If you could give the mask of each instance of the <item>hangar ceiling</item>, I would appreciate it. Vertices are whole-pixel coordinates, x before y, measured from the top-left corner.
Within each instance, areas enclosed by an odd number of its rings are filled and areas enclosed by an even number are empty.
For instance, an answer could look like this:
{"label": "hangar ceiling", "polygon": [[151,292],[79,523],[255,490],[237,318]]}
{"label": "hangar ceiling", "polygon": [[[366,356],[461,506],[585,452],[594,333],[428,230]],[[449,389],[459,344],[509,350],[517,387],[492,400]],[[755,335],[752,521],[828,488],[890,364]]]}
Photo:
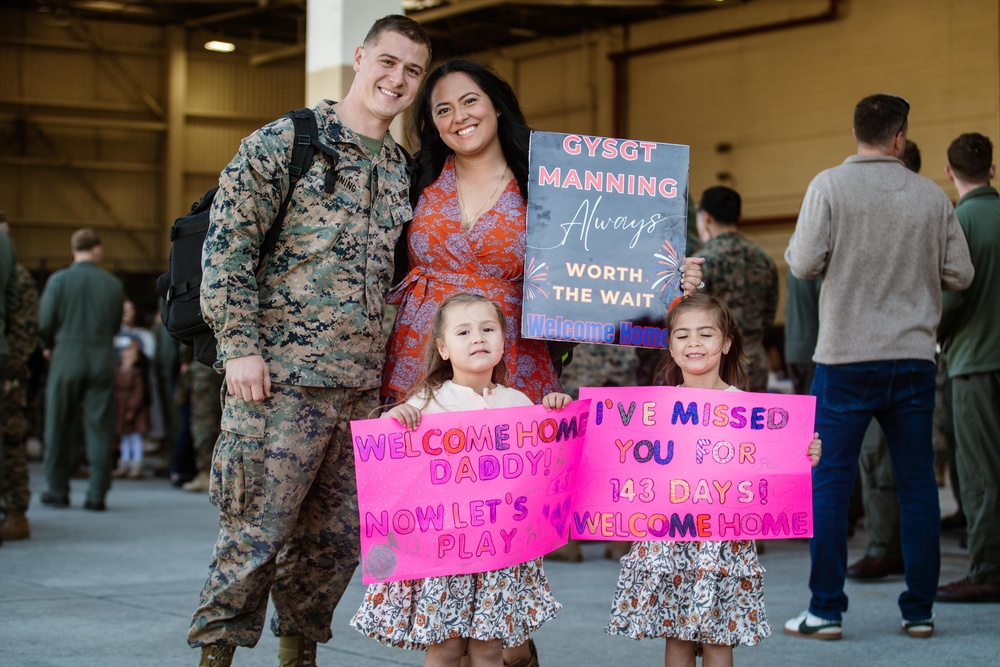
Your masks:
{"label": "hangar ceiling", "polygon": [[[407,0],[402,3],[407,14],[423,24],[431,36],[436,56],[444,58],[507,46],[548,37],[562,37],[582,32],[686,13],[716,9],[749,1],[745,0]],[[210,33],[217,38],[248,38],[291,45],[304,44],[306,23],[306,0],[14,0],[14,6],[60,16],[166,25],[181,25],[190,30]]]}

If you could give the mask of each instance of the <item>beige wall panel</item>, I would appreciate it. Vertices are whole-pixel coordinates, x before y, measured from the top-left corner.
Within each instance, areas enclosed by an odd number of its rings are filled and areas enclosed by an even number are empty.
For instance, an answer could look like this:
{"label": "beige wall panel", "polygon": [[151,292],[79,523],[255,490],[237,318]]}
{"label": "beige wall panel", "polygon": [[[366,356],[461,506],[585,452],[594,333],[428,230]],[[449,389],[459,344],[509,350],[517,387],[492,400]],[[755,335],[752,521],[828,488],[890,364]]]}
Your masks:
{"label": "beige wall panel", "polygon": [[[550,53],[544,53],[536,56],[519,58],[516,64],[516,82],[518,93],[526,102],[526,110],[544,109],[571,104],[589,104],[591,90],[588,79],[588,68],[581,66],[581,51],[577,48],[567,48]],[[527,106],[526,101],[530,101],[530,107]]]}
{"label": "beige wall panel", "polygon": [[233,157],[239,148],[241,140],[258,128],[259,124],[242,122],[238,124],[228,122],[197,119],[189,122],[185,134],[185,170],[197,173],[210,172],[218,173]]}
{"label": "beige wall panel", "polygon": [[[863,95],[883,91],[896,92],[911,100],[910,134],[923,147],[924,173],[946,187],[942,171],[946,144],[960,132],[978,128],[996,137],[998,125],[997,3],[993,0],[969,0],[965,2],[915,2],[906,0],[849,3],[843,17],[833,22],[705,44],[630,60],[629,135],[692,145],[691,188],[696,192],[718,182],[718,172],[728,172],[745,196],[745,214],[750,218],[794,215],[808,182],[819,170],[836,165],[856,149],[850,135],[852,107]],[[707,32],[706,25],[742,13],[735,10],[693,15],[689,32]],[[789,4],[776,1],[747,4],[744,14]],[[717,154],[714,147],[722,141],[732,145],[731,153]],[[645,45],[638,29],[634,45]]]}
{"label": "beige wall panel", "polygon": [[260,121],[257,126],[281,115],[291,109],[302,106],[305,82],[304,64],[300,58],[286,60],[258,67],[250,67],[245,59],[224,54],[212,54],[205,51],[205,55],[193,54],[189,62],[188,106],[190,111],[202,111],[209,110],[257,117]]}
{"label": "beige wall panel", "polygon": [[26,66],[21,83],[23,94],[31,101],[50,100],[61,103],[69,101],[95,101],[96,60],[92,55],[70,51],[39,50],[32,52],[30,57],[25,60]]}
{"label": "beige wall panel", "polygon": [[101,130],[95,131],[96,141],[96,154],[90,158],[115,163],[119,162],[129,165],[147,165],[151,171],[158,174],[162,171],[163,149],[163,143],[161,133],[145,131],[107,130]]}

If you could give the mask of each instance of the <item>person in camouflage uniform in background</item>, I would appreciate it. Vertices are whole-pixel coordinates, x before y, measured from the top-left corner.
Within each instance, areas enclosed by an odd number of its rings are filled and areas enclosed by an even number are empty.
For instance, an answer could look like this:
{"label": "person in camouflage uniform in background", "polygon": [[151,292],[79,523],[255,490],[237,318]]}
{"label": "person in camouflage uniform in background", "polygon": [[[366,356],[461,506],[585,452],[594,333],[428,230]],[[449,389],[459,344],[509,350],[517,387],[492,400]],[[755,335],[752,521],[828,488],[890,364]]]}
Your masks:
{"label": "person in camouflage uniform in background", "polygon": [[705,244],[699,255],[704,257],[705,292],[727,302],[743,334],[746,353],[750,360],[747,370],[750,382],[748,391],[767,392],[768,371],[764,341],[764,334],[774,322],[779,296],[777,269],[772,259],[758,246],[737,230],[741,211],[741,198],[736,191],[724,186],[715,186],[705,190],[698,205],[698,224],[701,237]]}
{"label": "person in camouflage uniform in background", "polygon": [[188,394],[190,409],[190,427],[192,436],[197,472],[195,478],[183,484],[181,488],[186,492],[203,493],[209,491],[214,450],[221,430],[222,404],[220,397],[222,388],[225,383],[224,375],[218,373],[212,368],[189,358],[184,361],[184,371],[180,381],[186,385],[184,389]]}
{"label": "person in camouflage uniform in background", "polygon": [[393,251],[404,224],[412,218],[405,155],[388,132],[389,123],[413,101],[430,63],[430,40],[418,23],[401,15],[378,20],[354,55],[355,80],[342,102],[322,101],[314,107],[319,133],[316,159],[295,188],[276,247],[255,274],[260,245],[287,190],[294,131],[291,119],[277,120],[249,136],[221,176],[203,252],[202,308],[218,339],[218,366],[225,369],[227,390],[212,472],[210,499],[220,511],[220,530],[208,576],[187,638],[191,647],[202,647],[202,665],[229,665],[235,646],[254,646],[262,633],[269,591],[275,607],[270,629],[278,636],[280,665],[315,665],[316,643],[330,640],[332,615],[358,563],[360,526],[349,421],[371,417],[377,411],[384,360],[383,307],[394,269]]}
{"label": "person in camouflage uniform in background", "polygon": [[29,476],[25,440],[28,427],[27,414],[27,390],[30,377],[28,362],[38,343],[38,292],[33,278],[27,268],[20,264],[16,264],[15,283],[16,289],[14,302],[7,304],[6,339],[8,349],[6,381],[6,391],[0,403],[3,422],[3,455],[4,459],[3,500],[6,518],[0,529],[2,540],[20,540],[30,538],[30,527],[26,514],[30,501]]}

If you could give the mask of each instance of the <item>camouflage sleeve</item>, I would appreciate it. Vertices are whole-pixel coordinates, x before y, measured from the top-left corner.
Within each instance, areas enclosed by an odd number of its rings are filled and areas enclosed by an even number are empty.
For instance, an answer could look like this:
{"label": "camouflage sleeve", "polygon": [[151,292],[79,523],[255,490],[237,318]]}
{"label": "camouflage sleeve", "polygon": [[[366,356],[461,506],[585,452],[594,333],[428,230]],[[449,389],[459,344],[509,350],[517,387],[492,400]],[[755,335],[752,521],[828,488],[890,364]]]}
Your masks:
{"label": "camouflage sleeve", "polygon": [[717,257],[714,253],[706,252],[706,248],[704,247],[694,256],[706,259],[702,266],[703,281],[705,286],[702,290],[704,293],[717,296],[719,292],[718,288],[719,272],[719,268],[717,262]]}
{"label": "camouflage sleeve", "polygon": [[260,353],[258,337],[258,288],[255,271],[258,261],[260,245],[276,214],[288,182],[286,150],[289,144],[283,140],[277,124],[271,124],[243,140],[239,151],[220,176],[219,190],[214,199],[202,257],[203,267],[201,302],[203,314],[218,338],[220,361]]}
{"label": "camouflage sleeve", "polygon": [[765,331],[774,323],[777,313],[779,298],[779,291],[777,270],[775,264],[768,258],[767,266],[768,274],[767,291],[764,306],[764,325]]}
{"label": "camouflage sleeve", "polygon": [[26,367],[29,359],[37,344],[38,296],[34,281],[29,271],[23,265],[17,264],[17,294],[13,307],[9,308],[9,315],[7,321],[7,339],[10,357],[9,362],[16,370]]}
{"label": "camouflage sleeve", "polygon": [[8,236],[4,235],[0,242],[0,288],[3,292],[0,296],[0,332],[0,357],[6,357],[8,352],[5,338],[9,315],[9,310],[16,299],[16,254]]}

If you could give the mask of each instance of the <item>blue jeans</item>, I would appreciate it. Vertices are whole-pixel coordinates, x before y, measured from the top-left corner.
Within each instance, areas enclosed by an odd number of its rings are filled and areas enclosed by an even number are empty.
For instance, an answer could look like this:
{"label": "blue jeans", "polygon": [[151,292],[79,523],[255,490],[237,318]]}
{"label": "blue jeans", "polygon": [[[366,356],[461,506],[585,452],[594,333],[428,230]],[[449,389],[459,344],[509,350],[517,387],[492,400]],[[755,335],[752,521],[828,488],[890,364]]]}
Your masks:
{"label": "blue jeans", "polygon": [[844,590],[847,561],[848,506],[857,471],[861,445],[866,428],[874,416],[886,435],[897,486],[906,587],[898,600],[903,619],[912,621],[930,619],[940,571],[940,514],[938,491],[933,470],[932,423],[935,395],[935,364],[925,360],[893,360],[836,365],[817,364],[811,393],[817,397],[816,430],[823,441],[823,455],[813,474],[814,537],[811,541],[810,612],[824,619],[839,621],[849,605]]}

